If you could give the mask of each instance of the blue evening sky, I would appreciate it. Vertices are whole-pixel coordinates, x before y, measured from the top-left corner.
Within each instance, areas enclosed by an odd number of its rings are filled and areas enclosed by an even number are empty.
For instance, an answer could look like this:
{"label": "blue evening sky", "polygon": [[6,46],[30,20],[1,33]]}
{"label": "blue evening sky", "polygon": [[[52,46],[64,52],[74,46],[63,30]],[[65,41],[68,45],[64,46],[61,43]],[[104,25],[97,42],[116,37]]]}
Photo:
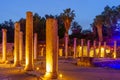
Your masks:
{"label": "blue evening sky", "polygon": [[117,6],[120,5],[120,0],[1,0],[0,9],[0,23],[1,23],[6,20],[12,19],[14,21],[18,21],[21,17],[25,18],[26,14],[25,16],[26,11],[32,11],[33,13],[37,13],[41,16],[44,16],[46,14],[59,15],[62,11],[63,13],[63,10],[67,8],[72,8],[70,9],[75,10],[75,14],[76,14],[75,20],[84,28],[82,29],[90,29],[90,25],[93,21],[94,17],[99,14],[103,11],[105,6],[108,5],[111,7],[113,6]]}

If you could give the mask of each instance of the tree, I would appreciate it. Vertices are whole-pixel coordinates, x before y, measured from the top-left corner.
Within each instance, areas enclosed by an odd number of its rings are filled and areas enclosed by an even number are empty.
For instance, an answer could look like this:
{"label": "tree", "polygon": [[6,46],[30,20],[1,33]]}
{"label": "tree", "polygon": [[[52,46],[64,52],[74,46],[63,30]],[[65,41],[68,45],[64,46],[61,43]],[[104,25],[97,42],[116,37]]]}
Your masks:
{"label": "tree", "polygon": [[[104,39],[105,37],[110,38],[115,35],[120,35],[118,33],[120,32],[118,32],[120,28],[119,24],[120,18],[120,5],[118,6],[114,6],[110,7],[107,5],[104,9],[104,11],[99,15],[98,14],[99,18],[100,18],[100,16],[104,16],[103,17],[103,20],[102,17],[101,18],[99,21],[98,18],[98,17],[96,17],[92,25],[92,26],[96,25],[95,26],[97,25],[94,23],[98,23],[99,25],[98,21],[100,22],[102,22],[102,27],[103,35]],[[91,27],[95,30],[96,30],[95,27]],[[98,31],[96,32],[101,31],[100,29],[99,31],[97,27],[97,29]],[[100,34],[97,35],[100,36]]]}
{"label": "tree", "polygon": [[87,29],[85,30],[83,30],[82,33],[82,38],[86,40],[86,41],[89,40],[93,42],[95,39],[94,31],[93,33],[91,30]]}
{"label": "tree", "polygon": [[60,14],[61,18],[62,19],[65,26],[66,32],[67,35],[68,33],[68,31],[70,27],[71,23],[75,16],[74,10],[72,10],[69,8],[62,11],[64,12]]}
{"label": "tree", "polygon": [[71,28],[72,32],[72,34],[76,34],[76,35],[80,33],[82,29],[81,25],[78,24],[78,22],[74,21],[72,24]]}
{"label": "tree", "polygon": [[95,17],[97,18],[94,19],[94,23],[97,29],[98,37],[99,37],[99,41],[103,41],[102,29],[104,22],[104,16],[103,15],[99,15]]}
{"label": "tree", "polygon": [[[0,24],[0,32],[1,30],[0,34],[0,38],[2,39],[2,30],[1,32],[2,28],[7,29],[7,42],[14,42],[14,23],[11,19],[8,21],[4,21],[4,22]],[[2,40],[0,40],[1,43]]]}
{"label": "tree", "polygon": [[55,16],[54,16],[50,14],[51,15],[46,14],[45,16],[46,20],[48,18],[55,18]]}
{"label": "tree", "polygon": [[45,30],[46,32],[45,28],[46,30],[45,24],[46,20],[45,22],[45,18],[40,16],[36,13],[33,15],[33,21],[34,33],[37,33],[38,35],[38,40],[40,41],[41,40],[45,40]]}
{"label": "tree", "polygon": [[104,8],[104,12],[103,10],[102,15],[106,16],[105,17],[104,24],[105,27],[106,25],[107,29],[106,31],[108,32],[109,36],[112,36],[116,28],[117,18],[118,12],[116,11],[116,7],[114,5],[111,9],[109,6],[107,6]]}
{"label": "tree", "polygon": [[[45,28],[46,30],[45,23],[45,18],[40,16],[36,13],[33,15],[33,32],[38,34],[38,41],[43,40],[45,40],[45,30],[46,32]],[[22,30],[24,34],[23,34],[25,37],[25,28],[26,24],[25,26],[26,22],[26,19],[22,18],[18,21],[20,22],[21,32]]]}
{"label": "tree", "polygon": [[63,38],[66,30],[65,29],[63,21],[61,20],[61,16],[55,16],[56,20],[57,18],[58,28],[58,34],[59,38]]}
{"label": "tree", "polygon": [[107,28],[106,32],[107,30],[108,34],[107,32],[108,36],[112,37],[112,34],[113,36],[115,32],[116,34],[116,29],[120,26],[117,26],[118,21],[120,18],[120,5],[116,7],[115,6],[111,7],[107,6],[105,7],[103,13],[102,11],[102,15],[106,16],[105,17],[104,24],[104,26],[107,27],[106,30]]}

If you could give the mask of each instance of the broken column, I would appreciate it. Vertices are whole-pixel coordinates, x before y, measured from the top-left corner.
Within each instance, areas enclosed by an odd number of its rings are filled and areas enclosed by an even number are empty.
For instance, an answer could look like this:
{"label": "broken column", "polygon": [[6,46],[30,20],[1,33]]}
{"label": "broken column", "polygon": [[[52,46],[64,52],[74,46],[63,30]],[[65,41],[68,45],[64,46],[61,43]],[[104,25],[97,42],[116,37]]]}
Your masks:
{"label": "broken column", "polygon": [[34,60],[38,59],[37,58],[37,33],[34,33]]}
{"label": "broken column", "polygon": [[52,18],[48,18],[46,21],[46,72],[45,77],[51,78],[55,78],[53,79],[57,78],[58,70],[58,52],[57,54],[58,50],[57,52],[58,44],[58,40],[57,42],[58,38],[58,34],[57,36],[58,30],[57,20]]}
{"label": "broken column", "polygon": [[76,54],[76,42],[77,38],[74,38],[74,52],[73,57],[75,60]]}
{"label": "broken column", "polygon": [[33,16],[32,12],[27,12],[26,15],[26,34],[25,47],[26,61],[25,65],[25,69],[26,71],[30,71],[33,70]]}
{"label": "broken column", "polygon": [[20,38],[19,40],[20,27],[20,23],[18,22],[16,22],[14,26],[15,27],[14,32],[14,66],[20,66],[19,53],[19,42]]}
{"label": "broken column", "polygon": [[6,35],[7,31],[6,29],[2,29],[2,62],[5,62],[7,59],[7,50],[6,52],[7,48],[6,49],[7,42],[7,33]]}

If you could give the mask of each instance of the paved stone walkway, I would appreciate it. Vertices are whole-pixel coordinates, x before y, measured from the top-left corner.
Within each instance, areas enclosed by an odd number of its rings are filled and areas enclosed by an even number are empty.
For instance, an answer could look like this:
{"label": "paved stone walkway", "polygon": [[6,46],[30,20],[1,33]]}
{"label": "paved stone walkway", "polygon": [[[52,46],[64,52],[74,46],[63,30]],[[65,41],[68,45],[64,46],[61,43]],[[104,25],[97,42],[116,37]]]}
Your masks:
{"label": "paved stone walkway", "polygon": [[[120,70],[117,70],[109,68],[92,67],[84,67],[76,66],[74,62],[75,61],[63,60],[59,60],[59,70],[58,74],[62,74],[62,78],[58,77],[59,79],[56,80],[120,80]],[[43,76],[43,73],[41,73],[38,71],[36,71],[24,72],[23,67],[16,67],[18,68],[13,67],[9,64],[0,64],[0,80],[43,80],[40,78],[38,78]],[[39,62],[38,64],[37,62],[36,66],[40,66]]]}

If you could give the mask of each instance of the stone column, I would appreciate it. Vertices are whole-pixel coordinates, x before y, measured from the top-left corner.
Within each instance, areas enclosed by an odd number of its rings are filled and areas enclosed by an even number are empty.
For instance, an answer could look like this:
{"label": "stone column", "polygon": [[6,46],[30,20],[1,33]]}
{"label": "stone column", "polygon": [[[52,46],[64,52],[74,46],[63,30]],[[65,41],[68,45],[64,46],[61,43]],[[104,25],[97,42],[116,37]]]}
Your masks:
{"label": "stone column", "polygon": [[56,79],[57,78],[58,70],[58,52],[57,54],[58,50],[57,52],[58,45],[57,43],[58,43],[57,39],[58,41],[58,34],[57,36],[58,30],[57,20],[52,18],[50,18],[46,20],[46,72],[45,77],[47,78],[51,78]]}
{"label": "stone column", "polygon": [[78,44],[77,49],[78,57],[81,57],[81,46],[79,45]]}
{"label": "stone column", "polygon": [[116,54],[117,46],[117,41],[114,41],[114,47],[113,58],[116,58]]}
{"label": "stone column", "polygon": [[93,51],[94,49],[93,57],[96,57],[96,41],[93,42],[93,49],[94,47]]}
{"label": "stone column", "polygon": [[99,48],[98,57],[101,57],[101,42],[99,42],[98,47]]}
{"label": "stone column", "polygon": [[68,58],[68,34],[65,33],[65,58]]}
{"label": "stone column", "polygon": [[76,56],[76,42],[77,38],[74,38],[74,52],[73,57],[75,60]]}
{"label": "stone column", "polygon": [[33,16],[32,12],[27,12],[26,15],[26,36],[25,47],[26,51],[25,49],[26,59],[25,70],[28,71],[34,70],[33,69]]}
{"label": "stone column", "polygon": [[106,42],[104,42],[104,52],[103,57],[105,57],[106,53]]}
{"label": "stone column", "polygon": [[91,56],[89,55],[90,51],[90,40],[88,40],[87,43],[87,57]]}
{"label": "stone column", "polygon": [[83,51],[84,41],[85,40],[81,39],[81,57],[83,57]]}
{"label": "stone column", "polygon": [[61,47],[59,50],[59,56],[61,57],[63,54],[63,49]]}
{"label": "stone column", "polygon": [[[59,36],[57,36],[57,53],[59,53]],[[59,54],[58,55],[59,57]]]}
{"label": "stone column", "polygon": [[38,59],[37,58],[37,33],[34,33],[34,60]]}
{"label": "stone column", "polygon": [[15,27],[14,32],[14,66],[20,66],[19,51],[19,42],[20,38],[19,40],[20,27],[20,23],[18,22],[16,22],[14,26]]}
{"label": "stone column", "polygon": [[44,47],[42,47],[41,50],[41,56],[45,55],[43,54],[44,52]]}
{"label": "stone column", "polygon": [[6,52],[7,48],[6,46],[7,44],[7,33],[6,35],[7,31],[6,29],[2,29],[2,62],[5,62],[7,59],[7,50]]}
{"label": "stone column", "polygon": [[23,32],[20,32],[19,35],[19,54],[20,58],[19,56],[20,60],[20,64],[22,62],[23,58]]}

